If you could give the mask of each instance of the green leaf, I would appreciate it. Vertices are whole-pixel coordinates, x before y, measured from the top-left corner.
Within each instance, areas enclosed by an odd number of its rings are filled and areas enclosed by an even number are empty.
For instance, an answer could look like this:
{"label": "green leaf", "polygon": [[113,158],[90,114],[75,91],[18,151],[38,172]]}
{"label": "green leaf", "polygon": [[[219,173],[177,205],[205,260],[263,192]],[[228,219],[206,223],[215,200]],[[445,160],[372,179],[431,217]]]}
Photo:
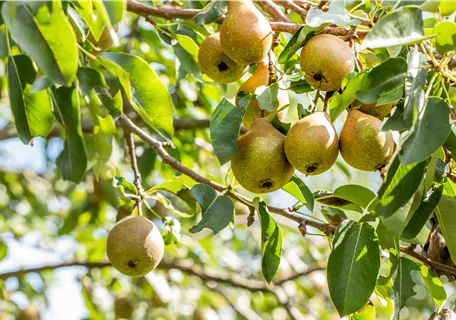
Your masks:
{"label": "green leaf", "polygon": [[100,5],[94,5],[98,0],[94,1],[72,1],[73,6],[81,17],[82,17],[89,28],[90,32],[96,42],[99,40],[102,34],[106,24],[110,23],[109,19],[106,19],[106,15],[102,11],[103,7]]}
{"label": "green leaf", "polygon": [[442,56],[448,52],[455,50],[456,28],[456,23],[448,20],[437,23],[433,29],[433,33],[438,35],[433,39],[433,43],[438,52]]}
{"label": "green leaf", "polygon": [[234,203],[226,196],[220,196],[209,186],[201,184],[198,184],[192,187],[191,191],[202,208],[202,218],[200,222],[189,230],[192,233],[200,232],[204,227],[212,229],[213,233],[216,234],[225,228],[232,221],[234,213]]}
{"label": "green leaf", "polygon": [[223,1],[222,0],[218,1],[211,1],[193,18],[196,24],[203,25],[208,24],[214,22],[224,15],[226,13],[227,9],[227,1]]}
{"label": "green leaf", "polygon": [[[381,276],[379,278],[377,284],[380,285],[387,285],[394,276],[397,270],[398,266],[398,262],[399,262],[397,250],[391,247],[389,251],[389,259],[391,267],[390,268],[389,273],[387,277]],[[396,241],[396,243],[392,245],[394,246],[392,247],[397,247],[399,243],[395,240],[392,242]],[[378,229],[377,227],[377,231],[378,233]],[[379,237],[380,239],[380,234]]]}
{"label": "green leaf", "polygon": [[348,12],[345,8],[345,2],[336,1],[330,3],[329,9],[325,12],[317,7],[311,7],[307,14],[306,19],[306,25],[315,28],[328,24],[333,24],[342,26],[346,26],[348,25],[352,26],[356,26],[360,25],[360,20],[351,18]]}
{"label": "green leaf", "polygon": [[446,149],[452,153],[452,155],[456,155],[456,127],[455,125],[451,125],[451,129],[449,134],[444,144],[445,149]]}
{"label": "green leaf", "polygon": [[253,202],[258,214],[260,221],[262,233],[261,235],[262,271],[266,281],[270,283],[277,271],[280,263],[282,247],[282,237],[280,228],[268,212],[266,203],[258,198],[254,198]]}
{"label": "green leaf", "polygon": [[437,207],[436,212],[440,227],[451,257],[453,261],[456,261],[456,235],[454,231],[456,227],[456,215],[454,214],[456,211],[456,198],[450,197],[446,195],[443,195]]}
{"label": "green leaf", "polygon": [[349,316],[349,320],[376,320],[376,314],[374,305],[370,302],[368,302],[361,310]]}
{"label": "green leaf", "polygon": [[332,123],[334,122],[341,113],[349,106],[354,102],[356,98],[356,94],[358,89],[368,75],[367,72],[361,72],[351,79],[347,86],[341,95],[338,91],[334,93],[329,100],[329,111]]}
{"label": "green leaf", "polygon": [[106,9],[110,19],[112,25],[114,25],[120,22],[121,22],[124,13],[126,9],[127,5],[126,1],[122,0],[113,0],[109,1],[104,1],[103,3]]}
{"label": "green leaf", "polygon": [[373,68],[366,77],[363,78],[356,95],[357,99],[364,103],[374,103],[381,96],[392,91],[397,90],[398,87],[404,84],[405,79],[409,77],[407,66],[407,62],[402,58],[391,58]]}
{"label": "green leaf", "polygon": [[380,252],[378,242],[378,238],[373,227],[366,223],[358,223],[354,221],[346,220],[339,225],[336,231],[333,242],[334,246],[328,261],[327,273],[328,285],[332,301],[336,307],[341,317],[357,311],[368,301],[375,288],[377,276],[380,268]]}
{"label": "green leaf", "polygon": [[111,74],[118,78],[119,81],[127,98],[131,101],[133,99],[132,94],[132,90],[130,82],[129,75],[126,71],[122,69],[122,67],[115,63],[107,59],[106,59],[99,55],[96,60],[92,60],[92,64],[96,66],[96,65],[100,65],[107,69]]}
{"label": "green leaf", "polygon": [[375,209],[376,213],[385,217],[386,218],[392,215],[408,202],[418,188],[423,178],[426,165],[426,161],[411,164],[404,167],[396,157],[389,169],[387,179],[383,184],[379,191],[379,202]]}
{"label": "green leaf", "polygon": [[[150,189],[146,191],[146,194],[153,194],[159,190],[163,190],[171,193],[182,199],[189,207],[193,212],[197,212],[197,201],[194,195],[188,186],[182,182],[178,180],[170,180],[157,185]],[[216,195],[215,190],[211,189],[215,195]]]}
{"label": "green leaf", "polygon": [[425,199],[423,199],[419,206],[414,213],[412,217],[403,231],[401,237],[405,239],[412,239],[416,237],[424,226],[436,207],[440,200],[443,192],[443,185],[436,188],[432,188],[426,195]]}
{"label": "green leaf", "polygon": [[[26,4],[17,5],[12,2],[6,2],[2,7],[2,15],[8,30],[14,38],[22,50],[35,61],[39,69],[55,83],[69,86],[76,76],[78,65],[78,51],[76,45],[76,36],[64,13],[61,1],[52,1],[52,6],[42,5],[34,15]],[[10,14],[13,6],[16,6],[13,17]]]}
{"label": "green leaf", "polygon": [[8,248],[6,244],[5,243],[0,241],[0,261],[4,259],[6,256],[8,252]]}
{"label": "green leaf", "polygon": [[443,303],[444,303],[447,297],[444,287],[437,274],[426,266],[421,264],[420,271],[421,275],[431,296],[433,300],[436,304],[439,309]]}
{"label": "green leaf", "polygon": [[224,98],[213,112],[210,123],[210,134],[215,153],[217,157],[222,165],[226,163],[236,154],[238,147],[238,137],[240,130],[243,115],[246,108],[236,107]]}
{"label": "green leaf", "polygon": [[123,177],[121,176],[115,176],[113,180],[113,187],[118,188],[123,195],[126,196],[134,196],[138,195],[138,191],[136,187],[133,183],[131,183]]}
{"label": "green leaf", "polygon": [[195,60],[196,61],[198,61],[198,54],[199,48],[195,41],[190,37],[186,35],[180,34],[176,34],[175,36],[177,41],[183,49],[189,53]]}
{"label": "green leaf", "polygon": [[455,12],[456,10],[456,3],[453,1],[446,0],[446,1],[441,0],[439,3],[439,10],[441,15],[444,16],[449,16]]}
{"label": "green leaf", "polygon": [[408,7],[403,7],[383,17],[374,25],[372,29],[365,38],[362,43],[361,49],[369,48],[374,49],[374,48],[389,47],[417,42],[427,38],[424,34],[422,15],[422,11],[417,7],[410,6]]}
{"label": "green leaf", "polygon": [[375,197],[375,194],[370,190],[362,186],[358,185],[345,185],[338,188],[332,193],[326,194],[327,193],[319,194],[315,195],[315,200],[325,205],[332,207],[341,208],[349,210],[357,211],[362,213],[364,208],[367,208],[368,206]]}
{"label": "green leaf", "polygon": [[170,93],[159,77],[146,61],[136,56],[123,53],[102,53],[103,57],[119,65],[127,72],[130,84],[133,92],[130,101],[131,105],[135,110],[148,125],[163,137],[163,133],[172,138],[174,132],[173,121],[173,116],[174,108]]}
{"label": "green leaf", "polygon": [[51,98],[48,91],[43,91],[32,93],[31,90],[36,74],[32,61],[25,55],[8,56],[7,74],[8,73],[8,91],[11,109],[13,114],[16,127],[19,137],[23,143],[29,143],[33,137],[41,136],[46,137],[52,128],[54,120],[54,116],[52,112],[52,105]]}
{"label": "green leaf", "polygon": [[64,149],[55,161],[64,179],[79,183],[82,179],[87,168],[87,153],[80,123],[80,108],[79,97],[76,87],[71,88],[62,87],[53,90],[54,102],[54,108],[59,115],[66,134]]}
{"label": "green leaf", "polygon": [[310,27],[306,25],[298,29],[294,34],[280,54],[278,60],[279,63],[282,64],[286,63],[305,43],[307,41],[316,33],[314,28]]}
{"label": "green leaf", "polygon": [[316,89],[312,88],[310,84],[304,79],[301,79],[297,81],[292,81],[291,80],[290,85],[287,90],[290,90],[297,94],[300,94],[310,92],[315,90]]}
{"label": "green leaf", "polygon": [[164,226],[165,232],[163,235],[163,240],[165,244],[166,245],[178,243],[180,242],[180,236],[181,226],[179,221],[171,217],[165,217],[164,220]]}
{"label": "green leaf", "polygon": [[293,196],[299,201],[303,204],[312,212],[314,208],[314,197],[312,193],[305,183],[298,177],[295,174],[291,179],[282,189]]}
{"label": "green leaf", "polygon": [[425,160],[431,156],[439,147],[443,145],[450,131],[451,126],[450,121],[450,107],[445,101],[440,98],[434,97],[430,97],[427,101],[425,108],[421,112],[416,122],[409,133],[406,139],[402,142],[401,149],[398,156],[401,162],[404,166]]}
{"label": "green leaf", "polygon": [[413,288],[416,285],[412,278],[412,271],[420,271],[419,266],[415,262],[403,257],[399,258],[397,275],[393,287],[394,292],[395,310],[395,319],[399,319],[399,314],[402,309],[406,304],[407,300],[412,297],[416,294]]}
{"label": "green leaf", "polygon": [[278,94],[279,87],[277,81],[269,86],[258,96],[257,97],[258,104],[260,109],[271,112],[275,111],[279,107]]}

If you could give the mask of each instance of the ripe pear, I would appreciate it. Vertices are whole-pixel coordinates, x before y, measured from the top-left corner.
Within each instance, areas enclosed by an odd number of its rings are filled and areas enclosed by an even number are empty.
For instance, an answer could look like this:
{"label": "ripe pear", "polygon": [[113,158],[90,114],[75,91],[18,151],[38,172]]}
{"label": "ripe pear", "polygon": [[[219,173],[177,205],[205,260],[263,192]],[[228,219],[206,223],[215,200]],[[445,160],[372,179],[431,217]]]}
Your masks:
{"label": "ripe pear", "polygon": [[231,167],[234,175],[238,182],[246,189],[255,193],[268,193],[279,189],[289,181],[293,174],[294,170],[286,158],[284,150],[284,146],[285,136],[275,129],[269,121],[263,118],[256,118],[247,132],[239,138],[238,150],[231,162]]}
{"label": "ripe pear", "polygon": [[242,65],[249,65],[253,63],[257,63],[265,57],[271,47],[273,35],[272,30],[268,21],[265,17],[255,6],[251,0],[240,0],[238,1],[228,1],[228,11],[220,29],[220,40],[223,51],[233,60]]}
{"label": "ripe pear", "polygon": [[[242,91],[247,94],[248,93],[254,94],[257,88],[263,86],[267,86],[269,83],[269,68],[267,59],[263,59],[263,60],[259,62],[255,71],[250,78],[243,83],[238,90],[238,93]],[[263,115],[266,117],[274,113],[260,109],[258,101],[255,97],[247,104],[245,113],[242,122],[247,129],[250,128],[253,122],[256,118],[261,117],[263,110]],[[288,95],[284,90],[279,90],[278,96],[279,104],[278,109],[280,110],[284,106],[289,103]],[[281,121],[285,117],[287,110],[283,109],[276,114]],[[236,97],[236,105],[239,106],[239,104]]]}
{"label": "ripe pear", "polygon": [[345,76],[354,71],[354,61],[355,57],[350,48],[343,40],[336,36],[327,34],[321,34],[311,38],[304,46],[301,52],[300,61],[301,69],[307,82],[314,88],[325,91],[333,91],[339,89]]}
{"label": "ripe pear", "polygon": [[116,297],[114,304],[115,318],[116,319],[132,319],[133,315],[135,309],[134,304],[130,297],[123,295]]}
{"label": "ripe pear", "polygon": [[336,161],[339,151],[339,143],[337,134],[330,120],[330,116],[325,112],[316,112],[303,118],[293,125],[289,131],[285,141],[285,152],[288,160],[297,170],[307,175],[318,175],[328,170]]}
{"label": "ripe pear", "polygon": [[205,39],[200,46],[198,54],[198,59],[200,71],[215,81],[221,83],[230,83],[239,80],[244,75],[248,68],[246,64],[240,65],[227,56],[222,50],[220,42],[220,33],[214,33]]}
{"label": "ripe pear", "polygon": [[368,115],[358,110],[353,110],[348,113],[347,118],[342,130],[340,138],[340,149],[343,159],[351,166],[357,169],[367,171],[375,171],[385,166],[391,158],[395,148],[395,144],[391,132],[385,132],[381,131],[382,125],[382,121],[373,116]]}
{"label": "ripe pear", "polygon": [[111,263],[117,270],[126,275],[136,277],[140,277],[145,275],[154,269],[158,265],[162,258],[164,253],[164,243],[161,235],[158,229],[153,222],[142,216],[132,216],[123,219],[116,224],[109,234],[107,241],[107,254]]}
{"label": "ripe pear", "polygon": [[40,320],[41,318],[40,313],[37,307],[33,305],[29,305],[28,307],[21,311],[17,317],[17,320]]}

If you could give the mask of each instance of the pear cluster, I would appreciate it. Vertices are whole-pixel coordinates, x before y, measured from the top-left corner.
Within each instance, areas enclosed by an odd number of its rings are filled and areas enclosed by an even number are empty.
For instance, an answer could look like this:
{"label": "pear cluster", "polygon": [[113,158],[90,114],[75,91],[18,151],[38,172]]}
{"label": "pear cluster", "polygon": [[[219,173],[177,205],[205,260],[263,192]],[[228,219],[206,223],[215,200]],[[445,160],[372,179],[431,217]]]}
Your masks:
{"label": "pear cluster", "polygon": [[230,83],[239,80],[246,72],[250,64],[258,63],[266,56],[271,47],[272,41],[272,30],[269,23],[262,13],[257,9],[251,0],[240,0],[238,1],[229,1],[227,14],[218,33],[213,34],[205,39],[202,43],[198,55],[198,59],[200,71],[215,81],[221,83]]}
{"label": "pear cluster", "polygon": [[330,169],[336,161],[340,150],[342,158],[353,168],[366,171],[375,171],[385,167],[394,153],[395,145],[391,132],[381,131],[382,121],[376,117],[354,109],[349,112],[339,138],[330,119],[329,115],[325,112],[316,112],[301,119],[292,126],[286,137],[281,133],[267,120],[263,118],[256,118],[247,133],[239,138],[238,151],[231,161],[232,171],[239,184],[249,191],[256,193],[268,193],[279,189],[288,183],[293,174],[295,169],[307,175],[318,175]]}

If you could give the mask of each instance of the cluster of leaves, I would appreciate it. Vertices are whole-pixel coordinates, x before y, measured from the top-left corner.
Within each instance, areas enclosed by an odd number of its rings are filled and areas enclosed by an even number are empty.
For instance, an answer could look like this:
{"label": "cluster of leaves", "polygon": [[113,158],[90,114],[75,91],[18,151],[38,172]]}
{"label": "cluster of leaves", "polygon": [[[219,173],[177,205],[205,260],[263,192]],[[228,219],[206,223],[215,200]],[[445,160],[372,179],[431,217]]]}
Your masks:
{"label": "cluster of leaves", "polygon": [[[157,18],[153,28],[146,27],[133,16],[126,15],[126,1],[73,1],[69,2],[52,1],[43,3],[7,2],[1,3],[0,51],[6,63],[8,95],[18,137],[26,145],[36,137],[46,138],[56,125],[64,135],[63,148],[55,160],[60,177],[76,184],[65,185],[60,192],[71,201],[71,209],[56,222],[57,231],[49,234],[50,238],[71,234],[84,245],[84,252],[75,253],[92,261],[101,261],[104,256],[104,239],[96,236],[96,226],[105,230],[116,220],[109,210],[114,207],[118,219],[131,213],[138,190],[125,176],[127,162],[115,161],[116,146],[123,145],[115,121],[123,114],[135,114],[135,122],[147,127],[157,140],[173,143],[176,147],[168,152],[187,167],[203,171],[215,181],[223,181],[227,170],[216,162],[211,148],[222,166],[235,154],[246,98],[238,108],[222,97],[234,89],[230,84],[220,89],[204,82],[197,65],[198,44],[218,26],[215,22],[227,10],[224,2],[213,1],[203,8],[203,3],[192,2],[185,5],[203,9],[194,19],[173,24]],[[339,314],[373,319],[378,308],[373,309],[369,301],[373,294],[386,303],[385,313],[398,318],[401,310],[415,293],[414,287],[419,280],[427,287],[438,309],[448,299],[436,271],[400,254],[404,244],[425,245],[433,227],[430,218],[439,226],[450,256],[456,258],[456,239],[452,232],[455,222],[452,215],[456,208],[456,193],[451,171],[454,163],[449,154],[456,154],[456,130],[449,120],[453,111],[455,75],[448,66],[455,52],[456,24],[447,18],[456,10],[449,0],[417,6],[406,2],[356,2],[346,8],[343,2],[334,1],[326,12],[315,6],[309,10],[305,24],[290,38],[283,36],[278,49],[277,72],[290,95],[308,97],[309,105],[289,105],[290,123],[322,106],[314,103],[316,92],[303,78],[298,65],[298,51],[307,40],[330,24],[369,29],[361,24],[361,20],[377,21],[361,43],[357,44],[358,70],[345,78],[342,90],[335,92],[327,102],[331,120],[336,121],[353,102],[386,104],[399,100],[392,115],[384,121],[383,129],[398,131],[400,136],[395,155],[377,193],[359,184],[345,184],[329,192],[311,190],[312,183],[295,176],[283,189],[311,214],[321,212],[330,224],[337,225],[327,266],[327,277],[330,296]],[[163,234],[166,244],[191,244],[181,240],[180,223],[191,223],[190,233],[198,233],[207,227],[216,234],[235,223],[235,205],[229,197],[186,176],[177,176],[146,144],[138,144],[144,152],[137,159],[143,179],[148,213],[164,219]],[[261,267],[265,279],[270,282],[278,272],[286,236],[267,210],[266,199],[257,197],[252,202],[260,220],[261,236]],[[5,173],[0,186],[8,184],[6,199],[26,197],[33,211],[52,213],[36,194],[24,194],[9,186],[18,175]],[[209,134],[203,130],[184,133],[174,131],[173,119],[194,118],[202,114],[211,116]],[[274,112],[278,107],[277,95],[282,86],[275,82],[258,97],[260,109]],[[12,201],[2,207],[1,226],[11,225],[19,205]],[[90,299],[90,280],[83,279],[86,303],[95,319],[104,315]],[[108,52],[99,54],[97,43],[106,31],[116,45]],[[98,275],[90,275],[111,289],[119,286]],[[285,134],[290,125],[274,119],[273,124]],[[81,195],[81,186],[93,185],[93,192]],[[0,259],[7,254],[7,246],[0,242]],[[199,248],[196,244],[190,255],[197,261]],[[93,125],[88,134],[84,134],[85,120]],[[349,176],[351,171],[342,163],[338,163],[340,169]],[[115,25],[120,25],[119,33],[128,35],[117,40]],[[431,17],[423,20],[423,11],[431,12]],[[292,21],[299,22],[300,17],[291,14]],[[413,276],[414,271],[422,275],[420,280]],[[212,262],[217,262],[216,255],[212,252]],[[199,211],[203,217],[196,223]],[[175,218],[165,217],[169,211]],[[240,243],[233,245],[239,252]]]}

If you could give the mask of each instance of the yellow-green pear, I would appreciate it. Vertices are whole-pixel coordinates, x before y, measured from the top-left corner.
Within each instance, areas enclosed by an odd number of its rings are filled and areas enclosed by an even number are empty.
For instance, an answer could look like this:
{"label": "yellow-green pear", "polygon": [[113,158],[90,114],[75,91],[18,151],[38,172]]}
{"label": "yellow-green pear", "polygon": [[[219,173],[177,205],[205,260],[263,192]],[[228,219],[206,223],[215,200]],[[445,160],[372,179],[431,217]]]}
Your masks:
{"label": "yellow-green pear", "polygon": [[343,159],[351,166],[357,169],[367,171],[374,171],[380,169],[386,165],[393,154],[395,148],[395,144],[391,132],[385,132],[381,131],[382,125],[382,121],[375,117],[366,114],[357,110],[353,110],[349,112],[340,136],[340,149]]}
{"label": "yellow-green pear", "polygon": [[219,83],[230,83],[239,80],[246,72],[248,68],[247,64],[240,65],[227,56],[222,50],[220,43],[220,33],[214,33],[205,39],[200,46],[198,54],[198,62],[201,73],[205,74],[210,78]]}
{"label": "yellow-green pear", "polygon": [[347,43],[338,37],[330,34],[321,34],[313,37],[307,41],[302,49],[300,59],[301,70],[304,72],[304,76],[307,82],[314,88],[324,91],[333,91],[341,88],[341,84],[345,76],[354,71],[354,55]]}
{"label": "yellow-green pear", "polygon": [[[371,115],[382,120],[391,113],[393,106],[397,104],[399,100],[398,100],[388,104],[377,105],[377,103],[376,102],[369,104],[361,104],[358,109],[360,111],[369,115]],[[350,105],[353,107],[357,107],[355,106],[359,103],[357,99],[356,98],[355,101]]]}
{"label": "yellow-green pear", "polygon": [[276,129],[273,126],[267,119],[261,118],[256,118],[247,132],[239,138],[238,150],[231,162],[231,166],[234,176],[241,186],[250,191],[256,193],[268,193],[279,189],[285,185],[291,178],[294,170],[286,158],[284,150],[284,146],[285,136]]}
{"label": "yellow-green pear", "polygon": [[261,61],[267,54],[271,47],[273,34],[269,22],[265,17],[255,6],[251,0],[238,0],[236,1],[228,1],[228,11],[220,29],[220,40],[223,51],[233,60],[242,65],[249,65]]}
{"label": "yellow-green pear", "polygon": [[132,216],[123,219],[116,224],[109,234],[107,241],[107,254],[111,263],[117,270],[126,275],[136,277],[141,277],[152,271],[158,265],[162,258],[164,253],[164,243],[161,235],[158,229],[153,222],[142,216]]}
{"label": "yellow-green pear", "polygon": [[294,168],[307,175],[318,175],[328,170],[336,161],[339,151],[339,143],[337,134],[330,120],[330,116],[325,112],[316,112],[303,118],[292,126],[287,135],[285,142],[285,151],[287,158]]}
{"label": "yellow-green pear", "polygon": [[[259,62],[252,76],[243,83],[238,90],[238,93],[241,92],[254,94],[257,88],[263,86],[267,86],[269,83],[269,69],[268,60],[270,60],[266,58]],[[248,129],[252,124],[255,119],[262,116],[266,117],[274,113],[260,109],[258,100],[254,98],[247,104],[245,113],[242,122],[244,126]],[[278,108],[279,112],[277,114],[278,118],[281,120],[286,116],[287,109],[280,110],[282,107],[289,103],[288,94],[284,90],[279,90],[278,97],[279,104]],[[236,106],[239,106],[237,99],[236,95]]]}
{"label": "yellow-green pear", "polygon": [[133,317],[134,312],[135,308],[134,304],[131,298],[125,295],[119,295],[115,300],[114,305],[115,315],[115,319],[132,319]]}
{"label": "yellow-green pear", "polygon": [[38,309],[35,305],[29,305],[28,307],[21,311],[18,315],[16,319],[19,320],[40,320],[41,318],[40,313]]}

